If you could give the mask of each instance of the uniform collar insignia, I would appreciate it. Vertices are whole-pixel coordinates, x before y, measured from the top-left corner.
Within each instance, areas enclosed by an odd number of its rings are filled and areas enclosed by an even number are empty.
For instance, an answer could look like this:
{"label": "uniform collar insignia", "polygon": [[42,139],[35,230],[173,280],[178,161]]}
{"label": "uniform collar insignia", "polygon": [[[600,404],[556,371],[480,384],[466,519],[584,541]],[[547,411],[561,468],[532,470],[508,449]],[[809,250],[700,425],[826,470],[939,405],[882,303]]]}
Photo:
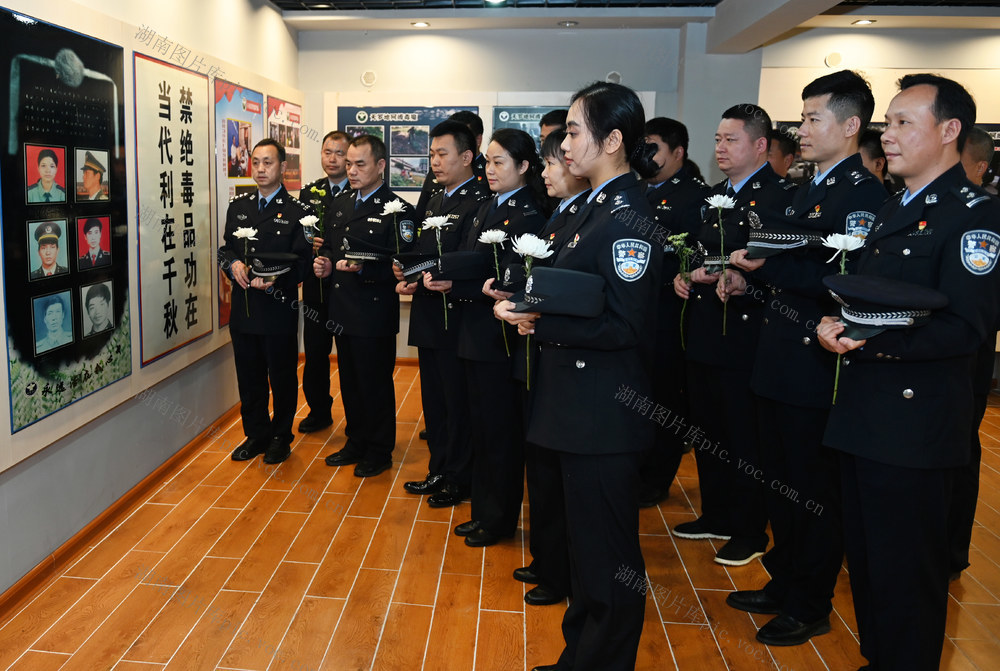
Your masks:
{"label": "uniform collar insignia", "polygon": [[467,190],[466,188],[462,188],[464,189],[460,190],[459,195],[465,195],[467,194]]}
{"label": "uniform collar insignia", "polygon": [[237,215],[237,219],[240,220],[245,220],[247,219],[247,215],[242,213]]}
{"label": "uniform collar insignia", "polygon": [[938,199],[936,194],[928,194],[925,199],[925,204],[934,204],[936,203]]}
{"label": "uniform collar insignia", "polygon": [[826,185],[831,186],[829,185],[834,185],[836,182],[836,177],[831,177],[826,180]]}
{"label": "uniform collar insignia", "polygon": [[969,191],[968,187],[962,187],[961,191],[959,192],[963,193],[963,194],[968,192]]}
{"label": "uniform collar insignia", "polygon": [[516,201],[512,198],[508,200],[509,203],[512,207],[516,205]]}
{"label": "uniform collar insignia", "polygon": [[597,195],[596,199],[595,199],[598,204],[603,203],[606,198],[606,194],[602,191],[601,193]]}
{"label": "uniform collar insignia", "polygon": [[575,213],[577,211],[578,207],[576,204],[574,204],[569,207],[571,213]]}
{"label": "uniform collar insignia", "polygon": [[752,183],[752,188],[755,189],[759,189],[761,188],[761,184],[759,181]]}
{"label": "uniform collar insignia", "polygon": [[786,216],[793,216],[794,214],[794,210],[792,207],[788,207],[785,212]]}
{"label": "uniform collar insignia", "polygon": [[281,198],[277,198],[275,201],[276,203],[280,205],[283,204],[283,200]]}
{"label": "uniform collar insignia", "polygon": [[672,184],[676,184],[680,183],[681,179],[677,177],[673,177],[671,181]]}

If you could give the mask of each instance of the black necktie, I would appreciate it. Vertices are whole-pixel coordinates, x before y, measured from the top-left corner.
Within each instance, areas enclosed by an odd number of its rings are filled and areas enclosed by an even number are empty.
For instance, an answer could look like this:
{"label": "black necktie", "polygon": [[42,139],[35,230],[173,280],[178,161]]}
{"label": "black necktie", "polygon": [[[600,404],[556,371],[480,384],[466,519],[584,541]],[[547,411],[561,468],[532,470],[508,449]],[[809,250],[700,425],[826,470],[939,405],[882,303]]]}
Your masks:
{"label": "black necktie", "polygon": [[266,206],[266,199],[260,197],[259,202],[259,212],[263,212]]}
{"label": "black necktie", "polygon": [[331,185],[329,194],[330,198],[333,198],[340,190],[340,186],[338,185]]}
{"label": "black necktie", "polygon": [[490,212],[491,214],[497,210],[499,206],[499,197],[494,197],[491,205]]}
{"label": "black necktie", "polygon": [[51,201],[51,194],[47,193],[45,193],[44,196],[44,200],[47,202]]}
{"label": "black necktie", "polygon": [[363,202],[360,198],[360,197],[356,199],[354,209],[356,210],[360,208],[362,202]]}
{"label": "black necktie", "polygon": [[733,198],[735,199],[736,195],[736,191],[735,190],[731,184],[730,183],[727,187],[726,194],[728,197]]}

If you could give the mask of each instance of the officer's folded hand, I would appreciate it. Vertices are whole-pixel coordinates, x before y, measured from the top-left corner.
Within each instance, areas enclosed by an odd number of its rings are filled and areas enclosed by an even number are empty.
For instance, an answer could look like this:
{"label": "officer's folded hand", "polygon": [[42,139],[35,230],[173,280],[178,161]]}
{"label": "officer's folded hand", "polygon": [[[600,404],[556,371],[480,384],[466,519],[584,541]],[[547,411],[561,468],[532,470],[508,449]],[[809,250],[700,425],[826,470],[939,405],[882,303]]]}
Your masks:
{"label": "officer's folded hand", "polygon": [[318,236],[314,236],[313,240],[312,247],[314,254],[321,248],[324,243],[324,239]]}
{"label": "officer's folded hand", "polygon": [[707,272],[703,266],[695,269],[690,273],[691,282],[706,284],[714,284],[717,282],[721,272],[711,273]]}
{"label": "officer's folded hand", "polygon": [[816,330],[821,346],[830,351],[839,354],[844,354],[853,350],[859,348],[865,344],[867,340],[855,340],[844,337],[838,337],[845,327],[844,323],[837,316],[824,316]]}
{"label": "officer's folded hand", "polygon": [[336,270],[343,272],[350,272],[355,273],[360,272],[363,268],[363,264],[357,263],[351,263],[345,259],[340,259],[335,266]]}
{"label": "officer's folded hand", "polygon": [[450,291],[453,284],[451,280],[433,280],[431,274],[427,272],[423,272],[423,284],[428,290],[446,293]]}
{"label": "officer's folded hand", "polygon": [[328,277],[332,272],[332,264],[331,260],[323,256],[315,257],[313,266],[315,277],[324,278]]}
{"label": "officer's folded hand", "polygon": [[729,267],[725,273],[720,274],[719,278],[716,284],[716,294],[722,302],[727,302],[730,296],[737,295],[744,295],[747,284],[745,277],[739,272]]}
{"label": "officer's folded hand", "polygon": [[511,297],[514,293],[497,290],[492,288],[493,283],[495,282],[495,278],[488,278],[483,286],[482,291],[485,295],[499,301],[505,300]]}
{"label": "officer's folded hand", "polygon": [[241,288],[246,289],[250,283],[250,279],[248,275],[246,266],[242,262],[237,260],[232,262],[230,269],[231,274],[234,280]]}
{"label": "officer's folded hand", "polygon": [[511,309],[515,307],[514,303],[508,300],[497,301],[494,307],[494,313],[497,318],[507,322],[517,327],[520,335],[534,334],[534,322],[541,316],[539,313],[527,312],[512,312]]}
{"label": "officer's folded hand", "polygon": [[402,268],[395,263],[392,263],[392,269],[394,274],[397,280],[401,282],[405,280],[405,276],[403,272]]}
{"label": "officer's folded hand", "polygon": [[739,268],[748,272],[752,272],[757,270],[764,265],[766,259],[747,259],[746,256],[748,252],[746,249],[740,249],[731,253],[729,257],[729,263]]}
{"label": "officer's folded hand", "polygon": [[249,284],[250,288],[267,291],[266,290],[274,285],[274,281],[266,282],[260,277],[255,277]]}
{"label": "officer's folded hand", "polygon": [[403,295],[413,295],[416,291],[418,286],[418,282],[408,283],[404,280],[401,280],[396,287],[396,293]]}
{"label": "officer's folded hand", "polygon": [[674,277],[673,284],[675,293],[681,298],[686,300],[689,298],[692,285],[690,281],[685,281],[682,276],[679,274]]}

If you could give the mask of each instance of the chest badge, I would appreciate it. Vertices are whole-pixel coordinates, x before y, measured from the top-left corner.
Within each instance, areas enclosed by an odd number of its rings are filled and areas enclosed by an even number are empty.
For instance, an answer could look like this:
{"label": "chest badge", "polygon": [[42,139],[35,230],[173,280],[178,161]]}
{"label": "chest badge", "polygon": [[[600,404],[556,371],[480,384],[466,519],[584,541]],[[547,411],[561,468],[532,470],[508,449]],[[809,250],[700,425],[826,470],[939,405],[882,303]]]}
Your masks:
{"label": "chest badge", "polygon": [[580,238],[579,234],[576,234],[573,239],[567,246],[569,248],[574,248],[576,247],[578,243]]}
{"label": "chest badge", "polygon": [[821,205],[818,204],[814,206],[813,211],[808,214],[808,218],[813,219],[821,217]]}
{"label": "chest badge", "polygon": [[758,230],[762,228],[762,223],[760,218],[758,214],[753,210],[749,210],[747,214],[747,218],[750,226],[753,229]]}

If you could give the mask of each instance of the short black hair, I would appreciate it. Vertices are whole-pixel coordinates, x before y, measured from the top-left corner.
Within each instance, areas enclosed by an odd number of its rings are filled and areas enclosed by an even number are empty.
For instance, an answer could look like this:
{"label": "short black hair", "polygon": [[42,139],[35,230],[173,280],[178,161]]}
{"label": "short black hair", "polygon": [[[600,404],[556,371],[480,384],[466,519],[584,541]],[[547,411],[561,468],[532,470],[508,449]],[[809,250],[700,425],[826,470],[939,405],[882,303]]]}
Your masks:
{"label": "short black hair", "polygon": [[541,155],[542,159],[550,157],[558,160],[563,161],[565,153],[562,149],[561,146],[566,136],[566,131],[563,129],[556,129],[547,136],[541,148]]}
{"label": "short black hair", "polygon": [[448,120],[460,122],[466,126],[472,133],[474,138],[480,136],[484,133],[484,125],[482,119],[476,113],[466,110],[460,110],[449,116]]}
{"label": "short black hair", "polygon": [[767,139],[772,128],[771,119],[765,110],[756,104],[748,103],[742,103],[726,109],[721,116],[722,119],[732,119],[742,121],[745,129],[752,141],[761,138]]}
{"label": "short black hair", "polygon": [[321,146],[328,140],[341,141],[345,141],[349,143],[351,139],[349,135],[342,131],[338,130],[334,130],[327,133],[322,139]]}
{"label": "short black hair", "polygon": [[[880,158],[884,160],[886,157],[881,142],[882,131],[871,128],[867,130],[861,135],[859,143],[859,151],[864,150],[872,159],[876,159]],[[884,179],[886,170],[885,163],[883,163],[882,175],[879,176]]]}
{"label": "short black hair", "polygon": [[102,298],[109,304],[111,300],[111,294],[106,284],[103,283],[99,284],[93,285],[87,289],[83,307],[88,308],[90,301],[94,298]]}
{"label": "short black hair", "polygon": [[53,150],[49,149],[44,149],[39,152],[37,159],[37,164],[40,164],[44,158],[51,158],[55,163],[58,167],[59,161],[57,155]]}
{"label": "short black hair", "polygon": [[566,109],[555,109],[544,114],[539,121],[539,126],[565,126],[568,112]]}
{"label": "short black hair", "polygon": [[799,145],[797,140],[788,133],[782,131],[774,128],[769,134],[769,139],[773,147],[776,142],[783,156],[793,155],[798,151]]}
{"label": "short black hair", "polygon": [[978,127],[973,127],[970,131],[967,141],[966,147],[976,161],[983,161],[990,163],[994,155],[995,149],[995,144],[993,139],[988,132]]}
{"label": "short black hair", "polygon": [[255,144],[251,152],[251,156],[257,148],[271,146],[276,148],[278,154],[279,162],[284,162],[286,159],[286,153],[285,148],[282,144],[271,138],[264,138]]}
{"label": "short black hair", "polygon": [[860,130],[865,131],[874,112],[875,102],[869,83],[859,74],[850,70],[842,70],[817,78],[802,89],[802,100],[829,94],[830,96],[827,106],[834,114],[839,124],[843,123],[852,116],[857,116],[861,123]]}
{"label": "short black hair", "polygon": [[376,136],[368,134],[364,134],[354,138],[349,145],[354,147],[370,146],[373,159],[376,164],[381,160],[386,160],[387,156],[386,148],[384,142]]}
{"label": "short black hair", "polygon": [[95,227],[103,231],[103,225],[100,219],[96,218],[89,218],[84,221],[82,229],[85,235],[91,229]]}
{"label": "short black hair", "polygon": [[65,317],[66,310],[62,299],[57,295],[51,295],[40,300],[41,313],[44,318],[44,316],[50,306],[57,304],[62,308]]}
{"label": "short black hair", "polygon": [[645,133],[647,136],[652,135],[657,135],[672,150],[679,146],[683,148],[686,157],[688,152],[689,138],[688,130],[684,124],[674,119],[663,117],[656,117],[647,121],[645,125]]}
{"label": "short black hair", "polygon": [[446,120],[436,125],[429,134],[429,139],[432,139],[449,135],[453,137],[458,153],[460,154],[466,151],[472,151],[474,155],[479,148],[475,145],[475,138],[468,126],[458,121],[450,120]]}
{"label": "short black hair", "polygon": [[961,127],[956,142],[956,148],[961,154],[969,133],[974,126],[976,118],[976,104],[972,96],[962,85],[955,81],[938,75],[927,73],[904,75],[898,82],[901,91],[920,85],[929,85],[936,88],[936,94],[931,110],[939,124],[952,119],[958,119]]}

